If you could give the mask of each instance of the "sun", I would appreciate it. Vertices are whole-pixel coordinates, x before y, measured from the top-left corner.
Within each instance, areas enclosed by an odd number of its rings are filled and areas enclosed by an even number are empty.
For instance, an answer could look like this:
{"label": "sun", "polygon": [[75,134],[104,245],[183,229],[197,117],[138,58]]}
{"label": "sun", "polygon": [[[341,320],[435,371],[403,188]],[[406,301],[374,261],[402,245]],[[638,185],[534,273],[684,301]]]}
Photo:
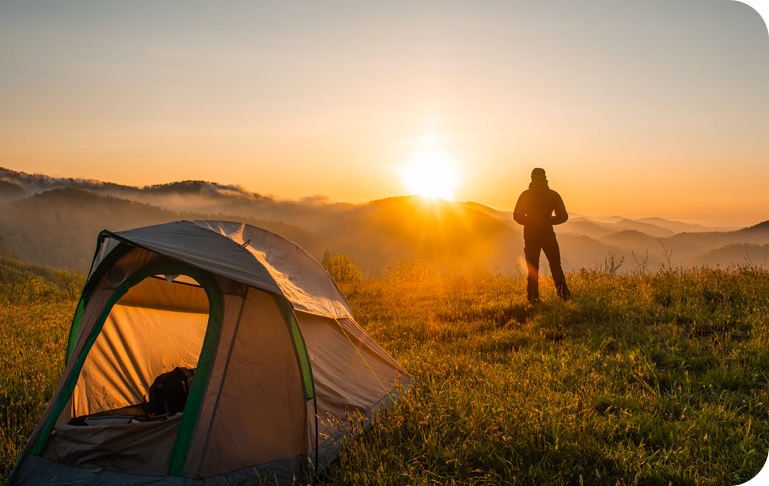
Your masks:
{"label": "sun", "polygon": [[454,201],[454,193],[459,183],[459,173],[452,159],[446,153],[434,148],[426,148],[412,156],[406,166],[400,170],[400,174],[404,185],[410,194],[417,194],[430,199],[442,199],[450,201]]}

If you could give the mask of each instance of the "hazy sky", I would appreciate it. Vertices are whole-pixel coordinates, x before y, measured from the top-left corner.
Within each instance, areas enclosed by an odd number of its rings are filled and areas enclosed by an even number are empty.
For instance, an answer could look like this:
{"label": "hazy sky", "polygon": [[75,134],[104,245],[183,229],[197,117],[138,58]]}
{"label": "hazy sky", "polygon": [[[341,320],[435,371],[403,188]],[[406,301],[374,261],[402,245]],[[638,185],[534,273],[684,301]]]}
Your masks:
{"label": "hazy sky", "polygon": [[0,165],[14,170],[142,185],[190,179],[240,184],[253,191],[292,199],[319,194],[346,201],[362,201],[407,193],[400,174],[418,152],[438,151],[461,172],[455,197],[509,210],[527,184],[532,167],[542,166],[572,212],[599,215],[652,216],[727,224],[749,224],[769,219],[769,36],[763,19],[747,5],[729,0],[599,1],[332,1],[65,1],[3,0],[0,4]]}

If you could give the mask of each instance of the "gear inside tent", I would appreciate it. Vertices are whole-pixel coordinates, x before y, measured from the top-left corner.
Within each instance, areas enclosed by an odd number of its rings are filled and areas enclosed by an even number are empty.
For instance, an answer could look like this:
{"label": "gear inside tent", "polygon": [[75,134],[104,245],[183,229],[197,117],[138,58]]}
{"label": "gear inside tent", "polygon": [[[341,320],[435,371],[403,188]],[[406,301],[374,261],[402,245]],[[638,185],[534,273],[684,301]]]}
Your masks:
{"label": "gear inside tent", "polygon": [[367,417],[394,402],[410,381],[408,373],[355,322],[349,303],[326,271],[298,246],[270,232],[245,224],[221,221],[181,221],[113,233],[101,232],[92,268],[74,316],[68,344],[66,368],[49,403],[11,475],[10,484],[167,484],[172,485],[243,484],[308,482],[338,456],[340,440],[350,433],[347,417]]}

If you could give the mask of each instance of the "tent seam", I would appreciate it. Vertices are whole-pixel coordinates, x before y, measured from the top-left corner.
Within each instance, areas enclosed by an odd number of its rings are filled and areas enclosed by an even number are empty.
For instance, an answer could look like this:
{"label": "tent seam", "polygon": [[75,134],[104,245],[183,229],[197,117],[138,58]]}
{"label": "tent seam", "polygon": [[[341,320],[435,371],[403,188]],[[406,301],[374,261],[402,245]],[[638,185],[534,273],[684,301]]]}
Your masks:
{"label": "tent seam", "polygon": [[[196,223],[195,221],[186,220],[182,220],[183,223],[188,224],[207,231],[224,239],[240,248],[262,268],[263,268],[270,279],[277,289],[280,290],[281,295],[284,295],[282,289],[269,271],[255,256],[242,245],[236,242],[227,236],[220,233],[209,228]],[[252,287],[253,285],[243,282],[238,282]],[[238,223],[243,227],[246,225],[243,223]],[[267,289],[259,289],[261,290],[268,291]]]}
{"label": "tent seam", "polygon": [[[291,244],[299,251],[305,255],[318,266],[327,274],[321,263],[299,245],[292,241],[269,230],[244,223],[240,223],[231,221],[223,221],[235,224],[239,224],[241,228],[250,227],[269,234],[275,237],[286,241]],[[225,235],[197,223],[197,221],[206,222],[211,221],[215,222],[218,220],[197,220],[193,221],[187,220],[182,221],[188,223],[212,232],[229,240],[236,244],[236,242]],[[350,317],[353,317],[350,304],[346,297],[334,279],[329,276],[328,277],[343,300],[346,305]],[[251,255],[262,267],[266,269],[253,254],[241,245],[238,245]],[[268,269],[267,272],[280,290],[283,295],[283,291],[272,276]],[[330,317],[327,314],[323,317]],[[292,302],[291,306],[295,308]]]}

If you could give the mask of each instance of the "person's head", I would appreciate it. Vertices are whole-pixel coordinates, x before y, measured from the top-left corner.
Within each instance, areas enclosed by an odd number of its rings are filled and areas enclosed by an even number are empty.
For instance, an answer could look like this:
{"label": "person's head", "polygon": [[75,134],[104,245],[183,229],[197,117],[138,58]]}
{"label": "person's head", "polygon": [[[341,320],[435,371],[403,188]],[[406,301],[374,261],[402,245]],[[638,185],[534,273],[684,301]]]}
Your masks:
{"label": "person's head", "polygon": [[531,177],[533,182],[537,181],[546,182],[547,182],[546,174],[544,169],[540,168],[535,168],[532,170]]}

